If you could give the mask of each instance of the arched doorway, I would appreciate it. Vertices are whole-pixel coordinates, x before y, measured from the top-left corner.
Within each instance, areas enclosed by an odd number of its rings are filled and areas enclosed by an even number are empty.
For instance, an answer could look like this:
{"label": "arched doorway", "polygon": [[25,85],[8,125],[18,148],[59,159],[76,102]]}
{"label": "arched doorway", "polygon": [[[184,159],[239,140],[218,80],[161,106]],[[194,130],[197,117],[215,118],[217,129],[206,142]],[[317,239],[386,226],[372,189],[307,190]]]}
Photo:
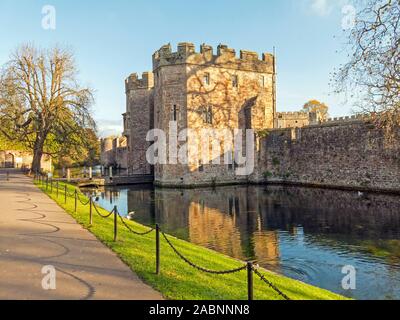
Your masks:
{"label": "arched doorway", "polygon": [[7,155],[6,153],[5,160],[5,167],[8,168],[14,168],[14,155],[10,153],[8,153]]}

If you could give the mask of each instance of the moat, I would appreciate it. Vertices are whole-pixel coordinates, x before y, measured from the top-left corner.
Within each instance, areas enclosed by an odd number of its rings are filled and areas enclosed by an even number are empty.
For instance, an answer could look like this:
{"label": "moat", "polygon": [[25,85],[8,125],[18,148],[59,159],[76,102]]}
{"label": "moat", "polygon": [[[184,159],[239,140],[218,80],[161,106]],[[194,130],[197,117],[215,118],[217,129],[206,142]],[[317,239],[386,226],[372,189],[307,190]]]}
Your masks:
{"label": "moat", "polygon": [[[134,212],[134,220],[149,226],[159,223],[164,230],[175,236],[243,260],[256,260],[261,266],[281,274],[357,299],[400,299],[400,196],[366,194],[333,190],[270,186],[240,186],[211,189],[182,190],[160,189],[149,186],[107,188],[97,191],[98,201],[107,210],[117,205],[121,213]],[[356,290],[346,291],[342,289],[341,282],[343,277],[342,268],[347,265],[353,265],[357,269]]]}

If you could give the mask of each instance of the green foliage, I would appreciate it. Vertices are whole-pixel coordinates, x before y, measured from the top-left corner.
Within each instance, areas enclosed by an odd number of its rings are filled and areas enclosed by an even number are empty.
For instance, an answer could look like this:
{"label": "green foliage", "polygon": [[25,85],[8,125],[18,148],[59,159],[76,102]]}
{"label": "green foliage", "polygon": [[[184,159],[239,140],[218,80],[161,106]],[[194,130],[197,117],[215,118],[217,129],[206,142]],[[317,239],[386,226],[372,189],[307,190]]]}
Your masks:
{"label": "green foliage", "polygon": [[[247,279],[245,270],[239,273],[224,275],[215,275],[201,272],[188,265],[175,254],[165,241],[161,237],[161,275],[155,275],[155,233],[144,236],[138,236],[128,232],[120,223],[118,227],[118,242],[113,242],[113,218],[104,219],[95,214],[93,216],[93,226],[89,227],[89,207],[79,204],[77,213],[74,212],[74,197],[68,197],[65,205],[63,193],[58,199],[54,189],[52,194],[47,190],[49,197],[53,199],[83,226],[88,229],[101,241],[115,252],[140,278],[163,294],[167,299],[186,300],[247,300]],[[190,260],[197,264],[210,269],[219,270],[233,269],[241,266],[242,262],[211,250],[168,236],[176,248]],[[309,300],[326,299],[346,299],[344,297],[316,287],[272,273],[266,270],[261,270],[266,277],[292,299]],[[267,285],[255,278],[254,285],[254,298],[262,300],[278,300],[282,298]],[[126,223],[133,229],[139,232],[147,231],[148,227],[127,220]],[[75,186],[67,185],[69,194],[75,191]],[[107,213],[104,209],[99,209],[103,215]],[[45,192],[45,186],[38,186]],[[64,189],[64,184],[60,184],[60,188]]]}
{"label": "green foliage", "polygon": [[279,166],[280,164],[280,160],[278,158],[274,157],[273,156],[272,162],[274,166]]}
{"label": "green foliage", "polygon": [[66,145],[65,149],[60,152],[55,159],[54,163],[55,167],[59,168],[66,167],[89,166],[94,166],[99,164],[100,156],[100,142],[96,132],[92,129],[87,128],[85,131],[84,138],[77,136],[75,139],[80,140],[70,145]]}
{"label": "green foliage", "polygon": [[18,141],[13,141],[6,138],[0,131],[0,150],[11,150],[22,151],[26,151],[27,149],[23,144]]}
{"label": "green foliage", "polygon": [[267,171],[263,173],[264,178],[267,179],[273,177],[273,173],[269,171]]}
{"label": "green foliage", "polygon": [[257,132],[257,136],[261,138],[265,138],[269,136],[270,132],[270,129],[264,129],[266,130],[261,130]]}

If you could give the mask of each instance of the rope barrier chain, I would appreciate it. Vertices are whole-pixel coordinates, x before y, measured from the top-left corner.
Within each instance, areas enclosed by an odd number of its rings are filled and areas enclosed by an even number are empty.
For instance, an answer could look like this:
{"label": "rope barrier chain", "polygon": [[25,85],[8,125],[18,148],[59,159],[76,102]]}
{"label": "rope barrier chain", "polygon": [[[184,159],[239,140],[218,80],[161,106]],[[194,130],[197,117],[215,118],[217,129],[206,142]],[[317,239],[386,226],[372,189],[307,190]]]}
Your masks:
{"label": "rope barrier chain", "polygon": [[107,218],[111,216],[111,215],[115,213],[115,209],[114,209],[106,215],[101,214],[97,207],[98,206],[96,206],[94,201],[92,201],[92,203],[93,207],[98,215],[103,218]]}
{"label": "rope barrier chain", "polygon": [[230,274],[239,272],[246,269],[247,267],[246,265],[239,268],[233,269],[232,270],[220,271],[211,270],[198,266],[189,260],[176,249],[167,237],[164,232],[161,232],[166,241],[176,254],[189,265],[203,272],[207,273],[216,274],[221,274],[219,275],[226,274]]}
{"label": "rope barrier chain", "polygon": [[140,233],[140,232],[135,231],[126,223],[124,218],[118,212],[118,213],[117,213],[121,221],[126,228],[132,233],[136,235],[143,236],[149,234],[155,230],[156,229],[152,228],[149,230],[145,232]]}
{"label": "rope barrier chain", "polygon": [[260,273],[254,266],[253,269],[253,270],[256,275],[270,287],[281,296],[286,300],[290,300],[290,298],[279,289],[271,282],[265,278],[265,276]]}

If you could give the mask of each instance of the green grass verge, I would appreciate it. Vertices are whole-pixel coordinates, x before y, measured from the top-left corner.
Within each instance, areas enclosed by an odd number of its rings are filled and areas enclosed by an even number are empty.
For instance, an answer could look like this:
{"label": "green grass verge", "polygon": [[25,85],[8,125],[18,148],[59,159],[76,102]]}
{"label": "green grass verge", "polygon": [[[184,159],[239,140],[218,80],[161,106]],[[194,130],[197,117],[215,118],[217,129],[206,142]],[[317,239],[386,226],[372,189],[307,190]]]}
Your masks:
{"label": "green grass verge", "polygon": [[[247,300],[247,281],[246,270],[238,273],[225,275],[215,275],[202,272],[188,265],[176,255],[161,235],[161,271],[159,275],[155,275],[155,232],[145,236],[140,236],[130,233],[119,220],[117,242],[113,242],[113,218],[103,219],[93,211],[93,225],[89,226],[89,206],[83,206],[78,200],[78,208],[75,214],[74,209],[74,197],[67,197],[67,203],[65,203],[63,190],[59,192],[59,197],[57,198],[55,187],[52,194],[46,187],[36,182],[37,186],[75,219],[80,224],[91,232],[101,241],[115,252],[143,281],[162,293],[165,298],[179,300]],[[224,270],[237,268],[243,265],[243,262],[237,260],[216,252],[170,236],[171,241],[184,256],[195,263],[205,268],[215,270]],[[266,277],[291,299],[310,300],[331,299],[335,300],[347,298],[328,291],[282,276],[264,270],[260,270]],[[254,300],[278,300],[282,298],[254,274]],[[145,226],[126,220],[130,227],[139,232],[143,232],[149,229]],[[77,187],[67,184],[68,193],[73,193]],[[107,210],[99,209],[102,214],[107,214]],[[60,188],[64,188],[64,184],[60,182]],[[88,199],[81,194],[81,199]]]}

